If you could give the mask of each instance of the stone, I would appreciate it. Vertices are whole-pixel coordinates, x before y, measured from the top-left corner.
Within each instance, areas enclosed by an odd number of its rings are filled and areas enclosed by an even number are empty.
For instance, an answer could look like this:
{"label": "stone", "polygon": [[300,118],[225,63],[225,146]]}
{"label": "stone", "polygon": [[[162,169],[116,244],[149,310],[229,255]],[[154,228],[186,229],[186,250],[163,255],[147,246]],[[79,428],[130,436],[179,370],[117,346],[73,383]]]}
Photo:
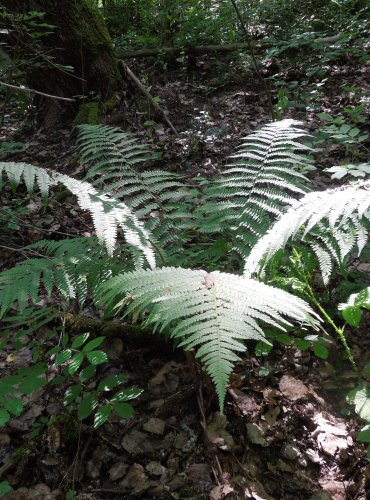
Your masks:
{"label": "stone", "polygon": [[157,435],[163,435],[165,428],[166,425],[164,421],[158,418],[151,417],[143,426],[143,429],[147,432]]}

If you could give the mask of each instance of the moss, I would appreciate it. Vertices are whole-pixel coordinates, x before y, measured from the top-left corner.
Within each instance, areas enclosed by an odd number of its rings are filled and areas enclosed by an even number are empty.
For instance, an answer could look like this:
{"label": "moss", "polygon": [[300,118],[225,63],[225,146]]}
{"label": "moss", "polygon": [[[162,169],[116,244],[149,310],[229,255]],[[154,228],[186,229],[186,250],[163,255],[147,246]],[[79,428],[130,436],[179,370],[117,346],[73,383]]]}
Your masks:
{"label": "moss", "polygon": [[98,102],[92,102],[86,103],[81,105],[77,114],[74,120],[73,125],[74,128],[80,125],[84,124],[95,125],[100,123],[100,110]]}
{"label": "moss", "polygon": [[115,94],[111,99],[107,100],[103,103],[103,107],[106,113],[107,112],[108,113],[112,111],[116,108],[117,108],[120,102],[120,98],[118,94]]}
{"label": "moss", "polygon": [[102,46],[104,46],[113,52],[113,45],[106,25],[104,19],[97,6],[93,4],[90,0],[85,0],[79,4],[85,15],[81,17],[81,22],[79,26],[80,30],[80,34],[83,45],[89,48],[93,53],[95,49],[99,53]]}

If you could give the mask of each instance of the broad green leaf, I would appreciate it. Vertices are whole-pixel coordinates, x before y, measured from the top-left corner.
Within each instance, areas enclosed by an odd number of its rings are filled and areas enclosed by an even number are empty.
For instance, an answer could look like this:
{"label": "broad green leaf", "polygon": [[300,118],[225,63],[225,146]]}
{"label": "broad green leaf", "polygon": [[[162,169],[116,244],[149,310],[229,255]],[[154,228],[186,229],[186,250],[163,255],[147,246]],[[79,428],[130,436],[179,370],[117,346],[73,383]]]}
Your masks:
{"label": "broad green leaf", "polygon": [[64,395],[64,399],[63,402],[66,406],[73,402],[81,392],[82,388],[83,387],[79,384],[75,384],[67,389]]}
{"label": "broad green leaf", "polygon": [[82,370],[81,371],[79,375],[81,382],[85,382],[94,376],[95,376],[96,372],[96,366],[94,365],[88,365],[87,367]]}
{"label": "broad green leaf", "polygon": [[93,350],[101,344],[105,339],[105,338],[106,337],[102,336],[94,339],[87,343],[83,348],[83,352],[88,352]]}
{"label": "broad green leaf", "polygon": [[84,333],[76,337],[72,343],[72,348],[75,349],[76,349],[80,347],[85,343],[88,338],[90,334],[88,333]]}
{"label": "broad green leaf", "polygon": [[315,355],[320,358],[323,359],[327,359],[329,354],[328,350],[325,346],[318,342],[315,342],[313,345],[313,350]]}
{"label": "broad green leaf", "polygon": [[92,351],[87,353],[87,357],[90,363],[94,364],[92,365],[98,365],[107,362],[108,358],[106,353],[102,351]]}
{"label": "broad green leaf", "polygon": [[10,420],[10,416],[7,410],[4,409],[0,409],[0,427],[2,427]]}
{"label": "broad green leaf", "polygon": [[327,113],[318,113],[317,115],[320,120],[325,121],[331,122],[333,121],[333,117]]}
{"label": "broad green leaf", "polygon": [[23,393],[24,394],[30,394],[40,389],[45,386],[49,382],[45,379],[47,378],[42,378],[35,376],[29,376],[27,379],[23,380],[23,381],[19,386],[19,392]]}
{"label": "broad green leaf", "polygon": [[349,392],[347,396],[347,400],[349,404],[354,404],[356,413],[363,419],[368,422],[370,422],[370,390],[365,386],[359,386]]}
{"label": "broad green leaf", "polygon": [[370,443],[370,425],[367,425],[361,429],[357,436],[358,441]]}
{"label": "broad green leaf", "polygon": [[12,490],[12,488],[8,482],[9,481],[1,481],[0,484],[0,497],[2,497],[11,492]]}
{"label": "broad green leaf", "polygon": [[21,415],[21,414],[23,410],[23,403],[21,399],[19,398],[13,397],[6,401],[4,405],[5,409],[17,416]]}
{"label": "broad green leaf", "polygon": [[284,345],[290,345],[292,342],[292,340],[290,336],[286,334],[282,333],[280,335],[280,333],[276,335],[275,339],[280,343]]}
{"label": "broad green leaf", "polygon": [[81,401],[78,408],[78,418],[79,420],[83,420],[89,417],[91,414],[96,408],[98,404],[98,402],[97,397],[93,394],[87,394]]}
{"label": "broad green leaf", "polygon": [[346,134],[351,130],[351,126],[347,124],[343,124],[340,128],[340,132],[344,134]]}
{"label": "broad green leaf", "polygon": [[273,347],[272,344],[268,344],[264,342],[259,341],[256,346],[255,348],[255,352],[256,356],[267,356],[271,351]]}
{"label": "broad green leaf", "polygon": [[130,404],[122,402],[118,402],[113,404],[113,408],[119,417],[126,419],[130,418],[134,413],[133,407]]}
{"label": "broad green leaf", "polygon": [[358,327],[360,323],[361,319],[361,312],[360,307],[354,306],[353,307],[349,307],[343,310],[342,311],[342,315],[345,321],[350,325],[356,327]]}
{"label": "broad green leaf", "polygon": [[96,413],[94,419],[94,428],[97,428],[106,422],[106,421],[109,417],[111,413],[111,408],[109,404],[104,404],[106,405],[101,406]]}
{"label": "broad green leaf", "polygon": [[128,388],[126,389],[122,390],[115,394],[113,398],[111,399],[111,403],[122,402],[131,400],[137,398],[144,391],[138,388]]}
{"label": "broad green leaf", "polygon": [[310,344],[309,343],[307,340],[303,339],[300,339],[298,338],[294,340],[295,345],[301,350],[304,351],[308,349]]}
{"label": "broad green leaf", "polygon": [[69,366],[68,367],[68,373],[71,375],[73,375],[79,368],[83,361],[84,357],[85,356],[81,353],[78,353],[72,360]]}
{"label": "broad green leaf", "polygon": [[119,385],[126,379],[125,375],[121,374],[117,374],[119,375],[111,375],[102,379],[98,386],[98,391],[109,391],[113,389]]}
{"label": "broad green leaf", "polygon": [[71,358],[72,354],[72,350],[71,349],[67,349],[58,354],[55,360],[55,363],[57,366],[62,364],[64,363]]}

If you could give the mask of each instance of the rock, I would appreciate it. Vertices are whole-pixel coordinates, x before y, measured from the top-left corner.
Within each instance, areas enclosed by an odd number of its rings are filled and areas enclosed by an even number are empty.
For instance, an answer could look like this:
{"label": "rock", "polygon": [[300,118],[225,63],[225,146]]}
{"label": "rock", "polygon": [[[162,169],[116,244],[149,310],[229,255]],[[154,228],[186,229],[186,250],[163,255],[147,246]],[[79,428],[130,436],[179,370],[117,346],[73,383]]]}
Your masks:
{"label": "rock", "polygon": [[299,450],[296,447],[289,443],[287,443],[283,446],[282,451],[282,456],[288,460],[294,460],[298,458],[300,454]]}
{"label": "rock", "polygon": [[148,479],[147,475],[145,474],[143,466],[140,464],[134,463],[130,468],[126,476],[119,484],[120,487],[130,492],[130,495],[138,495],[146,491],[151,485],[151,483]]}
{"label": "rock", "polygon": [[4,433],[0,433],[0,446],[2,446],[6,445],[10,443],[10,438],[8,434]]}
{"label": "rock", "polygon": [[148,440],[148,435],[134,429],[133,431],[126,435],[124,437],[122,441],[122,446],[124,450],[131,454],[139,454],[143,452],[143,444]]}
{"label": "rock", "polygon": [[164,421],[158,418],[151,418],[143,425],[143,429],[148,432],[154,434],[159,435],[163,435],[165,428],[166,425]]}
{"label": "rock", "polygon": [[160,462],[156,461],[150,461],[146,466],[145,468],[147,472],[155,476],[165,476],[167,473],[167,469]]}
{"label": "rock", "polygon": [[109,476],[112,481],[115,481],[122,478],[126,473],[128,468],[128,465],[122,462],[117,462],[110,468],[108,472]]}
{"label": "rock", "polygon": [[187,476],[188,478],[188,482],[192,485],[198,488],[202,492],[211,490],[212,484],[212,480],[210,474],[211,470],[208,464],[200,463],[202,464],[193,464],[189,467]]}

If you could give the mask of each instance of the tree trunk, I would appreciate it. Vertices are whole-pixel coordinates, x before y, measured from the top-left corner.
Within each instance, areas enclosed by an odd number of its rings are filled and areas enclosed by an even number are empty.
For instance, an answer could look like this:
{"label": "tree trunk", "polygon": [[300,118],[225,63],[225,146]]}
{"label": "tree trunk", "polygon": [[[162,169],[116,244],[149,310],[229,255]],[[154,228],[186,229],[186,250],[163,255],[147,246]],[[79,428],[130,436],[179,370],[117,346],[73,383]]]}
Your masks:
{"label": "tree trunk", "polygon": [[[36,50],[42,51],[42,64],[28,67],[26,76],[28,85],[39,92],[76,99],[75,105],[37,95],[36,101],[41,124],[46,128],[54,127],[72,118],[82,100],[98,99],[104,102],[112,97],[122,84],[122,80],[113,48],[105,23],[97,7],[89,0],[2,0],[2,4],[10,14],[25,14],[31,10],[46,13],[41,21],[54,26],[51,34],[40,39],[36,45],[31,36],[24,31],[16,33],[10,32],[11,45],[23,44],[32,59],[32,53],[37,58]],[[72,72],[63,67],[73,68]]]}

